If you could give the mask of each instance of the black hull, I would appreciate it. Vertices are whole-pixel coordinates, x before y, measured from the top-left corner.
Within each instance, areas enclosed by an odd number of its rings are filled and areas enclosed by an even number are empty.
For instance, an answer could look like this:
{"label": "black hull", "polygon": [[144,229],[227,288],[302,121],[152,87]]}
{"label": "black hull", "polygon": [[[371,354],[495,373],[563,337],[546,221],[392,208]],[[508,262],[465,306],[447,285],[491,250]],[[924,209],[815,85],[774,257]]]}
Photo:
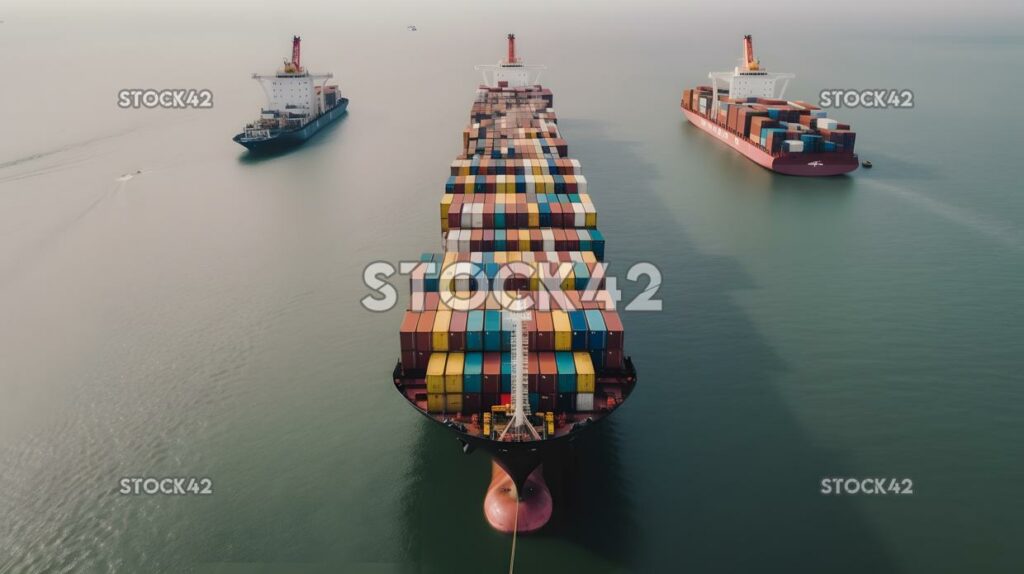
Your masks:
{"label": "black hull", "polygon": [[244,140],[244,132],[234,136],[233,141],[245,147],[253,154],[272,153],[290,149],[302,144],[323,128],[337,120],[346,113],[349,100],[341,97],[337,105],[301,127],[277,133],[268,138],[255,140]]}
{"label": "black hull", "polygon": [[[440,420],[410,403],[419,413],[435,423],[440,424],[455,434],[465,453],[469,454],[478,448],[490,454],[494,460],[512,479],[516,486],[518,492],[523,492],[523,485],[532,472],[541,464],[563,458],[565,450],[570,447],[576,440],[608,417],[609,413],[574,424],[572,431],[567,434],[539,441],[523,442],[502,442],[466,433],[458,421]],[[402,387],[403,373],[400,361],[395,366],[393,376],[398,390],[404,394]],[[630,357],[625,357],[626,368],[623,376],[636,380],[636,371]]]}

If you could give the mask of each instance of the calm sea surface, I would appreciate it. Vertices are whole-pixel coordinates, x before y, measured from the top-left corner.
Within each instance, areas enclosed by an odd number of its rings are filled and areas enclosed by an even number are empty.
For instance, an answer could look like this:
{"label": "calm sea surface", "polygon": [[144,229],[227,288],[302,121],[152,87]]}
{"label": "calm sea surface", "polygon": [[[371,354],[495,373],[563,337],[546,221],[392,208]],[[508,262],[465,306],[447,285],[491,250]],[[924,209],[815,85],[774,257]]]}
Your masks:
{"label": "calm sea surface", "polygon": [[[1020,6],[981,4],[962,17],[894,6],[882,23],[858,3],[845,10],[804,2],[777,9],[717,5],[463,2],[394,4],[191,3],[143,8],[132,2],[16,6],[0,12],[3,129],[0,141],[0,572],[499,572],[507,569],[511,540],[488,529],[480,507],[490,474],[486,455],[463,456],[450,436],[415,413],[395,392],[389,377],[398,353],[399,310],[375,314],[361,308],[363,267],[374,260],[398,261],[440,248],[436,205],[479,79],[472,66],[500,58],[505,32],[517,32],[522,57],[543,65],[570,154],[583,162],[615,272],[645,260],[662,269],[662,313],[625,313],[627,347],[640,371],[640,386],[625,407],[582,446],[553,522],[542,534],[519,538],[516,569],[521,572],[1024,572],[1024,205],[1020,112],[1005,105],[1024,90]],[[786,95],[814,101],[822,88],[911,88],[916,94],[914,110],[839,110],[830,114],[855,125],[859,153],[876,168],[825,181],[774,176],[685,124],[677,107],[681,91],[736,63],[743,33],[754,33],[756,52],[769,69],[798,73]],[[303,35],[304,61],[313,71],[333,71],[351,101],[349,114],[295,153],[253,161],[229,138],[258,111],[264,97],[249,73],[272,70],[288,52],[291,34]],[[120,110],[114,102],[121,88],[209,88],[215,93],[213,110]],[[117,495],[121,476],[210,476],[213,496],[162,497]],[[825,477],[910,477],[915,493],[905,496],[823,496],[819,484]],[[622,278],[627,298],[645,286]]]}

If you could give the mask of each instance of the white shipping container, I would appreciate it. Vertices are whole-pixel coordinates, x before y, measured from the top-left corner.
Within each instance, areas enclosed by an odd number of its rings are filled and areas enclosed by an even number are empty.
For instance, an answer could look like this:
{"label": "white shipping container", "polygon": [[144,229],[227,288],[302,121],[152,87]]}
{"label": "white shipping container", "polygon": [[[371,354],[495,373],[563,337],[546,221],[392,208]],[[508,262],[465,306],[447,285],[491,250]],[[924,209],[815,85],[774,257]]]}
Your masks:
{"label": "white shipping container", "polygon": [[543,243],[543,250],[548,251],[554,251],[555,247],[555,241],[554,239],[553,230],[549,228],[545,228],[541,230]]}
{"label": "white shipping container", "polygon": [[472,205],[473,208],[472,213],[472,219],[471,223],[473,228],[483,228],[483,212],[484,204],[477,203]]}
{"label": "white shipping container", "polygon": [[784,149],[785,151],[796,152],[802,152],[804,149],[804,143],[800,140],[785,140],[783,143]]}
{"label": "white shipping container", "polygon": [[835,129],[838,123],[836,120],[828,118],[820,118],[816,120],[816,127],[819,129]]}
{"label": "white shipping container", "polygon": [[594,411],[594,393],[578,393],[576,399],[576,411]]}

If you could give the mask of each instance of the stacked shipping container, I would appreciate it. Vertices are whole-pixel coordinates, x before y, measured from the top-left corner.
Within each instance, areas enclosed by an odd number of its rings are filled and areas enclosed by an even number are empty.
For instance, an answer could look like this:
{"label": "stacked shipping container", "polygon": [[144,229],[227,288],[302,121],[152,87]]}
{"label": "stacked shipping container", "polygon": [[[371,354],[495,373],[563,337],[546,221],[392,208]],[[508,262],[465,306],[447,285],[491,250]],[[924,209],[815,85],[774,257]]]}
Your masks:
{"label": "stacked shipping container", "polygon": [[827,117],[827,113],[816,106],[807,102],[765,98],[754,98],[738,99],[719,94],[717,98],[719,103],[718,113],[712,114],[713,96],[711,86],[699,86],[692,90],[684,90],[681,104],[685,109],[699,114],[723,128],[752,142],[773,155],[793,153],[835,153],[850,154],[854,152],[856,134],[850,130],[850,126]]}
{"label": "stacked shipping container", "polygon": [[[560,136],[549,90],[536,86],[521,88],[481,87],[471,113],[471,123],[463,133],[463,152],[452,164],[440,206],[444,253],[425,253],[410,278],[411,302],[400,327],[401,367],[405,373],[423,373],[428,412],[473,415],[511,401],[511,325],[496,293],[502,291],[532,294],[535,302],[548,302],[532,310],[526,329],[529,344],[528,367],[529,402],[533,412],[569,413],[595,411],[601,404],[601,376],[613,377],[625,369],[623,324],[605,287],[603,272],[604,238],[597,228],[597,214],[578,161],[567,157],[567,145]],[[463,304],[484,288],[488,294],[471,305]],[[456,264],[469,273],[455,274]]]}

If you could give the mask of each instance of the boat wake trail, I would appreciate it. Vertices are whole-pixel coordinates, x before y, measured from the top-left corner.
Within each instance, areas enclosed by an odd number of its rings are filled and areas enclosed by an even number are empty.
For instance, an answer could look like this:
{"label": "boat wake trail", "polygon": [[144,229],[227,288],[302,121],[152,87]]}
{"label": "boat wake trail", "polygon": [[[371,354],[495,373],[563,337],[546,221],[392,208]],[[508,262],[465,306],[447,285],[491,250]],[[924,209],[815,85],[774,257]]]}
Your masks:
{"label": "boat wake trail", "polygon": [[904,200],[922,207],[934,214],[960,226],[971,230],[1003,245],[1018,251],[1024,251],[1024,232],[1013,227],[962,208],[951,205],[910,188],[865,178],[859,178],[859,183],[896,196]]}
{"label": "boat wake trail", "polygon": [[35,153],[27,156],[10,160],[4,162],[0,162],[0,170],[16,166],[22,164],[34,161],[79,148],[85,147],[97,142],[118,137],[129,133],[135,130],[123,130],[123,131],[112,133],[65,145],[49,150]]}
{"label": "boat wake trail", "polygon": [[33,243],[21,250],[21,255],[10,265],[5,268],[0,264],[0,287],[4,287],[9,282],[29,268],[33,262],[37,261],[42,254],[83,220],[96,210],[108,200],[119,194],[125,187],[127,180],[118,178],[112,187],[101,193],[83,209],[57,226]]}

